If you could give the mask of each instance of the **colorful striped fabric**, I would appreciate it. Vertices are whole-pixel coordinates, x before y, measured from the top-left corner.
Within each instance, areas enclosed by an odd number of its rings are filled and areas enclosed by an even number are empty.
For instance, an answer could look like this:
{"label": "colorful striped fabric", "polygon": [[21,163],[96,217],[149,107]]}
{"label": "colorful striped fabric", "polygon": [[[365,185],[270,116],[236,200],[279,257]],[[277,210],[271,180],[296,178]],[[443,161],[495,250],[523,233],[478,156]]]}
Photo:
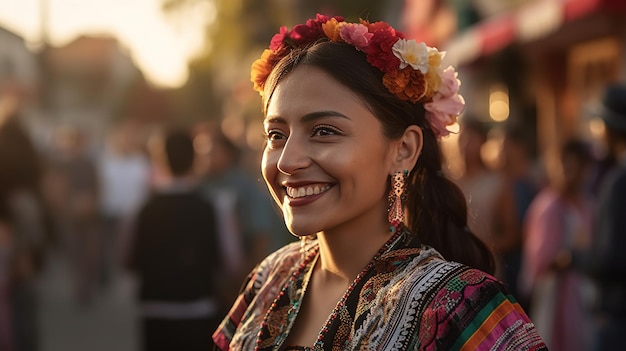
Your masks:
{"label": "colorful striped fabric", "polygon": [[[367,274],[360,284],[355,288],[338,312],[342,317],[335,320],[323,335],[322,342],[315,346],[300,348],[304,350],[449,350],[547,350],[526,314],[515,300],[496,279],[483,272],[456,263],[445,261],[433,248],[419,246],[409,233],[400,237]],[[280,350],[297,315],[290,307],[294,304],[301,304],[303,298],[302,287],[313,265],[308,266],[294,279],[290,279],[302,256],[298,244],[292,244],[271,255],[253,271],[247,284],[230,312],[214,335],[214,339],[220,350]],[[278,305],[268,313],[275,300]],[[261,334],[261,325],[269,325]],[[318,244],[312,242],[312,250]]]}

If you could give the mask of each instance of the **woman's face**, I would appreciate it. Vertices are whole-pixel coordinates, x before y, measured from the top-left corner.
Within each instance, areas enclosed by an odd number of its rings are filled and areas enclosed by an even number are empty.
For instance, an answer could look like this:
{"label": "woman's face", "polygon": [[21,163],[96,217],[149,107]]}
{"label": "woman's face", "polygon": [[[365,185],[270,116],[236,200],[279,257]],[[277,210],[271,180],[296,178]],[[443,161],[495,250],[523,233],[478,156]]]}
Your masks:
{"label": "woman's face", "polygon": [[269,190],[282,209],[287,227],[296,235],[307,235],[348,225],[354,225],[372,229],[377,225],[385,225],[386,211],[386,193],[388,176],[391,172],[390,140],[384,136],[381,124],[357,96],[322,70],[314,67],[299,66],[278,84],[268,105],[264,126],[267,137],[267,144],[263,154],[262,171]]}

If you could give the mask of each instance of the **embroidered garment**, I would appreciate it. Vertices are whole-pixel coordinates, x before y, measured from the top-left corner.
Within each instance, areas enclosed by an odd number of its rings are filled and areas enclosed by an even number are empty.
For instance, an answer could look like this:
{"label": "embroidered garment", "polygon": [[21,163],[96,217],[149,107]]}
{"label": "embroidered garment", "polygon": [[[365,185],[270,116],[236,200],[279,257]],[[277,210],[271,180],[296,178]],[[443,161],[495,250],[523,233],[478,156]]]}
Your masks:
{"label": "embroidered garment", "polygon": [[304,260],[298,243],[291,244],[270,255],[249,275],[249,279],[230,312],[213,336],[216,345],[222,350],[279,350],[283,349],[328,350],[547,350],[527,315],[496,279],[482,272],[457,263],[445,261],[435,249],[419,245],[408,232],[393,238],[386,251],[376,260],[341,303],[337,305],[329,324],[322,328],[318,342],[306,348],[285,347],[284,343],[299,311],[318,252],[317,241],[308,245]]}

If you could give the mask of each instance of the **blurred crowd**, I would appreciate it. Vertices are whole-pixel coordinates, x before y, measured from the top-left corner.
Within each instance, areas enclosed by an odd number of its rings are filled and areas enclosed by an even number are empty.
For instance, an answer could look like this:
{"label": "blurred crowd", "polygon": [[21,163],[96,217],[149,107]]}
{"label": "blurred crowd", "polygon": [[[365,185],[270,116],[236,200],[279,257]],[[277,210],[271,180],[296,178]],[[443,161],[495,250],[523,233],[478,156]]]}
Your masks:
{"label": "blurred crowd", "polygon": [[[60,257],[71,272],[74,301],[78,308],[89,309],[120,275],[131,273],[138,283],[136,299],[141,321],[141,343],[151,346],[156,335],[162,348],[171,350],[163,340],[161,330],[181,331],[192,345],[199,335],[203,340],[219,318],[225,315],[248,271],[266,255],[294,239],[287,231],[278,211],[258,176],[246,170],[244,151],[223,134],[218,124],[202,123],[189,127],[149,126],[125,120],[110,127],[104,145],[96,145],[85,131],[74,125],[59,126],[55,131],[52,147],[37,149],[17,110],[0,116],[0,351],[39,350],[38,301],[37,280],[45,269],[50,256]],[[162,324],[163,319],[177,322]]]}
{"label": "blurred crowd", "polygon": [[[0,115],[0,351],[38,350],[36,282],[52,252],[62,257],[72,272],[75,304],[88,309],[99,292],[103,291],[122,272],[131,272],[139,283],[136,300],[140,315],[142,344],[151,350],[173,350],[166,335],[190,341],[185,350],[208,349],[211,341],[206,337],[226,312],[247,272],[265,256],[293,239],[288,233],[261,180],[244,166],[245,152],[224,134],[219,124],[204,122],[188,127],[152,127],[126,120],[112,125],[102,146],[94,145],[87,134],[77,126],[67,125],[56,128],[53,145],[48,149],[36,149],[16,110]],[[458,142],[464,172],[456,180],[467,196],[471,229],[493,249],[498,259],[498,276],[531,317],[552,350],[581,350],[602,349],[592,343],[597,333],[621,333],[624,329],[626,283],[623,274],[624,227],[619,227],[620,208],[613,207],[614,196],[625,198],[624,186],[615,187],[615,172],[624,161],[626,146],[626,89],[618,86],[605,100],[617,124],[606,121],[606,144],[602,155],[583,139],[566,140],[553,160],[542,159],[535,147],[531,131],[521,126],[491,127],[472,115],[463,116]],[[496,131],[500,141],[498,162],[486,162],[484,149]]]}
{"label": "blurred crowd", "polygon": [[[626,262],[624,258],[626,226],[625,210],[626,188],[626,85],[611,85],[606,89],[599,114],[604,121],[605,130],[603,144],[599,146],[581,138],[575,137],[564,140],[555,156],[543,154],[544,160],[538,157],[531,132],[520,126],[507,126],[495,131],[473,116],[464,116],[458,142],[465,170],[457,181],[467,197],[471,227],[495,252],[498,262],[496,274],[530,316],[550,350],[615,350],[624,348],[623,334],[626,329]],[[497,162],[487,163],[484,156],[485,146],[494,132],[498,134],[500,153]]]}

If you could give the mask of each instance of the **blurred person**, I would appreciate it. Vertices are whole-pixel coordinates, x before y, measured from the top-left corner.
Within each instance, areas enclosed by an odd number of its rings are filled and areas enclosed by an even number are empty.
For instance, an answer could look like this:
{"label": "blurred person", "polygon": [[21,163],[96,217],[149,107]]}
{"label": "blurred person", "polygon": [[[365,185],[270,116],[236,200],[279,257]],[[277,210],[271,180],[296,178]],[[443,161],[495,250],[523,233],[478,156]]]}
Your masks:
{"label": "blurred person", "polygon": [[600,115],[605,123],[606,131],[605,138],[611,159],[615,160],[614,167],[608,171],[602,183],[594,219],[594,234],[588,251],[581,250],[574,255],[574,264],[585,272],[593,280],[597,295],[594,306],[594,335],[592,343],[592,350],[623,350],[625,345],[626,321],[626,84],[612,84],[605,89],[602,99],[602,111]]}
{"label": "blurred person", "polygon": [[54,212],[63,250],[69,260],[70,268],[73,274],[76,302],[82,305],[89,305],[93,299],[98,278],[97,266],[99,250],[99,239],[98,235],[99,225],[98,209],[99,197],[99,183],[95,160],[89,153],[85,132],[74,126],[63,126],[58,129],[55,136],[55,147],[49,158],[48,172],[46,183],[48,196],[55,207]]}
{"label": "blurred person", "polygon": [[589,286],[587,280],[571,266],[571,254],[576,250],[584,249],[591,240],[592,209],[585,193],[591,159],[589,145],[579,140],[570,140],[563,145],[560,151],[560,167],[548,186],[541,190],[529,207],[524,228],[524,242],[522,268],[520,275],[520,289],[524,296],[531,303],[530,315],[549,348],[554,351],[567,350],[587,350],[589,345],[588,307],[589,302],[586,296]]}
{"label": "blurred person", "polygon": [[482,154],[482,150],[488,138],[488,130],[484,123],[471,116],[464,116],[461,122],[462,127],[459,137],[459,146],[464,162],[464,171],[461,177],[457,179],[457,183],[467,198],[468,204],[469,226],[488,246],[495,253],[497,262],[496,276],[504,280],[504,274],[502,267],[500,247],[504,250],[508,249],[506,241],[514,241],[516,229],[514,197],[510,187],[505,181],[505,177],[499,172],[491,169],[485,164]]}
{"label": "blurred person", "polygon": [[42,174],[41,157],[35,148],[29,135],[21,123],[19,113],[15,110],[0,118],[0,199],[8,208],[6,216],[12,233],[12,255],[9,280],[12,316],[13,348],[18,351],[39,350],[39,336],[37,321],[38,317],[36,279],[42,267],[45,251],[50,239],[47,211],[44,203],[41,186]]}
{"label": "blurred person", "polygon": [[199,192],[198,182],[193,173],[194,150],[191,137],[187,130],[175,130],[166,132],[161,143],[154,143],[150,150],[157,163],[155,167],[161,168],[168,179],[156,189],[142,206],[135,221],[127,265],[139,279],[138,299],[140,303],[141,324],[143,347],[144,351],[173,350],[210,350],[213,344],[209,333],[218,325],[221,316],[218,312],[220,287],[217,277],[218,273],[222,271],[214,208]]}
{"label": "blurred person", "polygon": [[14,246],[14,235],[12,225],[12,221],[9,208],[5,198],[0,195],[0,350],[7,351],[15,351],[13,346],[14,340],[12,315],[11,288],[12,267]]}
{"label": "blurred person", "polygon": [[101,249],[99,267],[102,283],[106,285],[110,281],[120,262],[120,257],[131,220],[140,206],[145,200],[150,189],[150,177],[151,167],[150,162],[141,145],[143,139],[140,127],[132,122],[124,122],[113,127],[108,136],[104,150],[98,160],[98,166],[100,190],[100,211],[101,217],[100,240]]}
{"label": "blurred person", "polygon": [[514,211],[513,219],[514,225],[507,235],[503,235],[496,240],[495,251],[500,253],[502,266],[502,280],[525,308],[529,307],[519,290],[517,285],[521,266],[523,242],[523,224],[527,211],[539,188],[538,182],[533,174],[533,164],[531,138],[527,131],[520,127],[510,126],[505,129],[502,150],[502,173],[504,177],[501,192],[505,192],[499,198],[512,196],[512,206],[505,206],[501,210]]}
{"label": "blurred person", "polygon": [[252,176],[240,166],[239,161],[242,150],[223,134],[217,126],[201,124],[196,127],[194,142],[198,157],[198,171],[202,176],[202,188],[207,198],[214,203],[218,214],[218,221],[220,228],[220,241],[223,248],[225,264],[230,274],[227,279],[232,287],[232,294],[226,302],[230,304],[245,274],[266,255],[283,245],[291,239],[269,196]]}

